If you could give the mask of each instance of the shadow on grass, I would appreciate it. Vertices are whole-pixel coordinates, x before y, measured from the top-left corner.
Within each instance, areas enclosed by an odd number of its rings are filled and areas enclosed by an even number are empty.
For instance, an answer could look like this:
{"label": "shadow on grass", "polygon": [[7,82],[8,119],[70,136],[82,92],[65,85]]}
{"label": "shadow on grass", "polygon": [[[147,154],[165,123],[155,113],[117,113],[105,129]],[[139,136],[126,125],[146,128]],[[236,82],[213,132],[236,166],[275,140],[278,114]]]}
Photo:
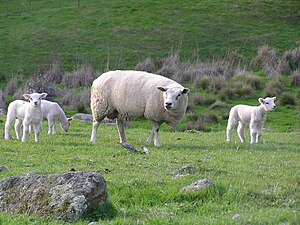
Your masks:
{"label": "shadow on grass", "polygon": [[115,218],[117,216],[118,212],[115,206],[110,202],[107,204],[100,204],[98,208],[94,210],[90,213],[87,215],[85,219],[92,222],[92,221],[94,222],[96,221],[111,220]]}

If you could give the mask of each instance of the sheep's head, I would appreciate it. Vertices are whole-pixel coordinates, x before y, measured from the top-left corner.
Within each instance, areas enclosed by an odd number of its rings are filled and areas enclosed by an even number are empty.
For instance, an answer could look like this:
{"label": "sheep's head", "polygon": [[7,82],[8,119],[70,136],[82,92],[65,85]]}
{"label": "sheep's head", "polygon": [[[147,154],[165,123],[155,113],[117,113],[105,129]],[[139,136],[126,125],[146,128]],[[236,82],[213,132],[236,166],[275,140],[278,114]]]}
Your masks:
{"label": "sheep's head", "polygon": [[62,130],[66,132],[68,132],[68,130],[72,120],[73,120],[73,117],[67,118],[67,120],[65,123],[61,123],[60,125]]}
{"label": "sheep's head", "polygon": [[41,104],[41,99],[46,97],[47,95],[47,93],[34,93],[30,94],[24,94],[23,97],[27,100],[29,100],[30,104],[35,107],[38,106],[42,105]]}
{"label": "sheep's head", "polygon": [[264,106],[266,111],[271,111],[276,109],[276,104],[274,103],[276,99],[276,97],[271,97],[273,98],[267,97],[265,98],[260,98],[257,100],[261,103],[260,104]]}
{"label": "sheep's head", "polygon": [[164,102],[164,108],[169,111],[176,111],[177,109],[181,109],[183,105],[183,103],[185,107],[187,104],[187,94],[188,94],[190,90],[188,88],[172,87],[171,88],[159,86],[157,88],[161,91],[163,92]]}

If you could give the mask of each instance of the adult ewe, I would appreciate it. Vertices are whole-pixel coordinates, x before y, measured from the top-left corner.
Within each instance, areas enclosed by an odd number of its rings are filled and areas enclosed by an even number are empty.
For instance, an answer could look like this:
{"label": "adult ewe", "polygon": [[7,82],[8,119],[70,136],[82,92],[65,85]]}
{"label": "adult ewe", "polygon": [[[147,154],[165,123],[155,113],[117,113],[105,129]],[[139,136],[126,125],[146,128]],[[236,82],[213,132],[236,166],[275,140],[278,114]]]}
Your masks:
{"label": "adult ewe", "polygon": [[172,80],[162,76],[140,71],[111,71],[105,73],[100,76],[93,82],[91,90],[91,106],[93,117],[93,122],[91,138],[91,143],[96,143],[96,135],[99,124],[105,117],[112,119],[117,118],[117,123],[118,131],[121,143],[126,143],[127,141],[124,131],[124,121],[132,120],[140,118],[151,120],[153,129],[147,141],[150,145],[154,139],[154,145],[159,148],[161,145],[158,135],[160,125],[165,122],[170,126],[175,127],[180,122],[184,115],[187,107],[189,89],[184,87]]}
{"label": "adult ewe", "polygon": [[5,139],[8,140],[10,139],[10,130],[12,122],[16,119],[15,126],[15,130],[17,137],[17,139],[21,140],[21,125],[23,122],[23,132],[22,141],[25,142],[27,138],[29,130],[29,126],[33,126],[35,133],[35,141],[39,143],[39,135],[41,127],[42,118],[41,103],[41,99],[46,97],[48,93],[33,93],[31,94],[24,94],[23,97],[30,102],[28,102],[21,100],[16,100],[10,103],[8,107],[6,123],[5,124]]}
{"label": "adult ewe", "polygon": [[231,108],[228,121],[227,128],[227,141],[230,143],[232,130],[235,126],[238,121],[238,125],[237,132],[241,142],[245,142],[245,128],[248,124],[250,129],[251,143],[261,143],[261,139],[263,126],[266,120],[268,110],[269,111],[276,110],[276,106],[274,102],[276,99],[276,97],[271,98],[267,97],[268,98],[260,98],[258,99],[260,106],[237,105]]}

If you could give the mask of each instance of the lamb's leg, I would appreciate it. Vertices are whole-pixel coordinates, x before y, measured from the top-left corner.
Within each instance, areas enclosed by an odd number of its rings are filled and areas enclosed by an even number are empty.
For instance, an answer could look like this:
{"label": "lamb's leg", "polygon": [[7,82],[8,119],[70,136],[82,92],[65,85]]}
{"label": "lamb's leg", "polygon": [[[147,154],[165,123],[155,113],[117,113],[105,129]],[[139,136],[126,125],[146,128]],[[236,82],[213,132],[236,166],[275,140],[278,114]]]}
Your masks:
{"label": "lamb's leg", "polygon": [[236,122],[232,120],[229,118],[226,130],[227,140],[227,142],[230,142],[231,140],[232,131],[236,123]]}
{"label": "lamb's leg", "polygon": [[11,117],[8,115],[6,120],[5,127],[5,140],[9,140],[11,138],[10,133],[10,131],[11,125],[14,119],[15,118]]}
{"label": "lamb's leg", "polygon": [[262,143],[262,126],[257,132],[256,143]]}
{"label": "lamb's leg", "polygon": [[15,126],[14,124],[15,128],[16,135],[18,140],[21,140],[22,136],[21,138],[21,130],[22,120],[18,119],[15,120]]}
{"label": "lamb's leg", "polygon": [[152,143],[154,135],[153,129],[152,128],[151,133],[148,139],[147,140],[147,144],[151,145],[150,144]]}
{"label": "lamb's leg", "polygon": [[250,131],[251,140],[250,143],[252,144],[256,142],[257,137],[257,133],[255,124],[254,124],[250,122],[250,127],[249,125]]}
{"label": "lamb's leg", "polygon": [[117,126],[120,140],[120,143],[127,143],[127,140],[124,129],[124,121],[121,119],[117,119],[116,122],[117,122]]}
{"label": "lamb's leg", "polygon": [[[149,138],[148,139],[148,140],[149,145],[152,141],[154,137],[154,146],[159,147],[161,147],[162,146],[158,136],[159,128],[161,124],[157,122],[152,122],[152,133],[151,133]],[[150,139],[150,143],[149,141]]]}
{"label": "lamb's leg", "polygon": [[40,125],[38,125],[34,124],[35,138],[35,142],[39,142],[40,140],[39,136],[40,130],[40,128],[41,130]]}
{"label": "lamb's leg", "polygon": [[22,142],[26,142],[29,130],[29,124],[24,122],[23,120],[23,131]]}
{"label": "lamb's leg", "polygon": [[239,137],[242,143],[246,142],[245,141],[245,130],[246,126],[239,121],[237,131]]}
{"label": "lamb's leg", "polygon": [[55,123],[54,123],[52,118],[48,116],[47,121],[48,119],[48,134],[51,135],[49,134],[54,134],[53,131],[54,129],[55,131]]}

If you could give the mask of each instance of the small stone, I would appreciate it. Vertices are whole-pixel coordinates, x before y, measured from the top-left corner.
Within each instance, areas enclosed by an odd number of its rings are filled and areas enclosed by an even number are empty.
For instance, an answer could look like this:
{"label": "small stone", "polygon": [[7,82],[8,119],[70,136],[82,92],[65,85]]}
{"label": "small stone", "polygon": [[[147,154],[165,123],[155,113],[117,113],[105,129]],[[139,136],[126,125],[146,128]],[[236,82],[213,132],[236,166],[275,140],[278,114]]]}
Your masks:
{"label": "small stone", "polygon": [[241,218],[240,214],[235,214],[232,218],[232,219],[237,220],[239,220]]}

